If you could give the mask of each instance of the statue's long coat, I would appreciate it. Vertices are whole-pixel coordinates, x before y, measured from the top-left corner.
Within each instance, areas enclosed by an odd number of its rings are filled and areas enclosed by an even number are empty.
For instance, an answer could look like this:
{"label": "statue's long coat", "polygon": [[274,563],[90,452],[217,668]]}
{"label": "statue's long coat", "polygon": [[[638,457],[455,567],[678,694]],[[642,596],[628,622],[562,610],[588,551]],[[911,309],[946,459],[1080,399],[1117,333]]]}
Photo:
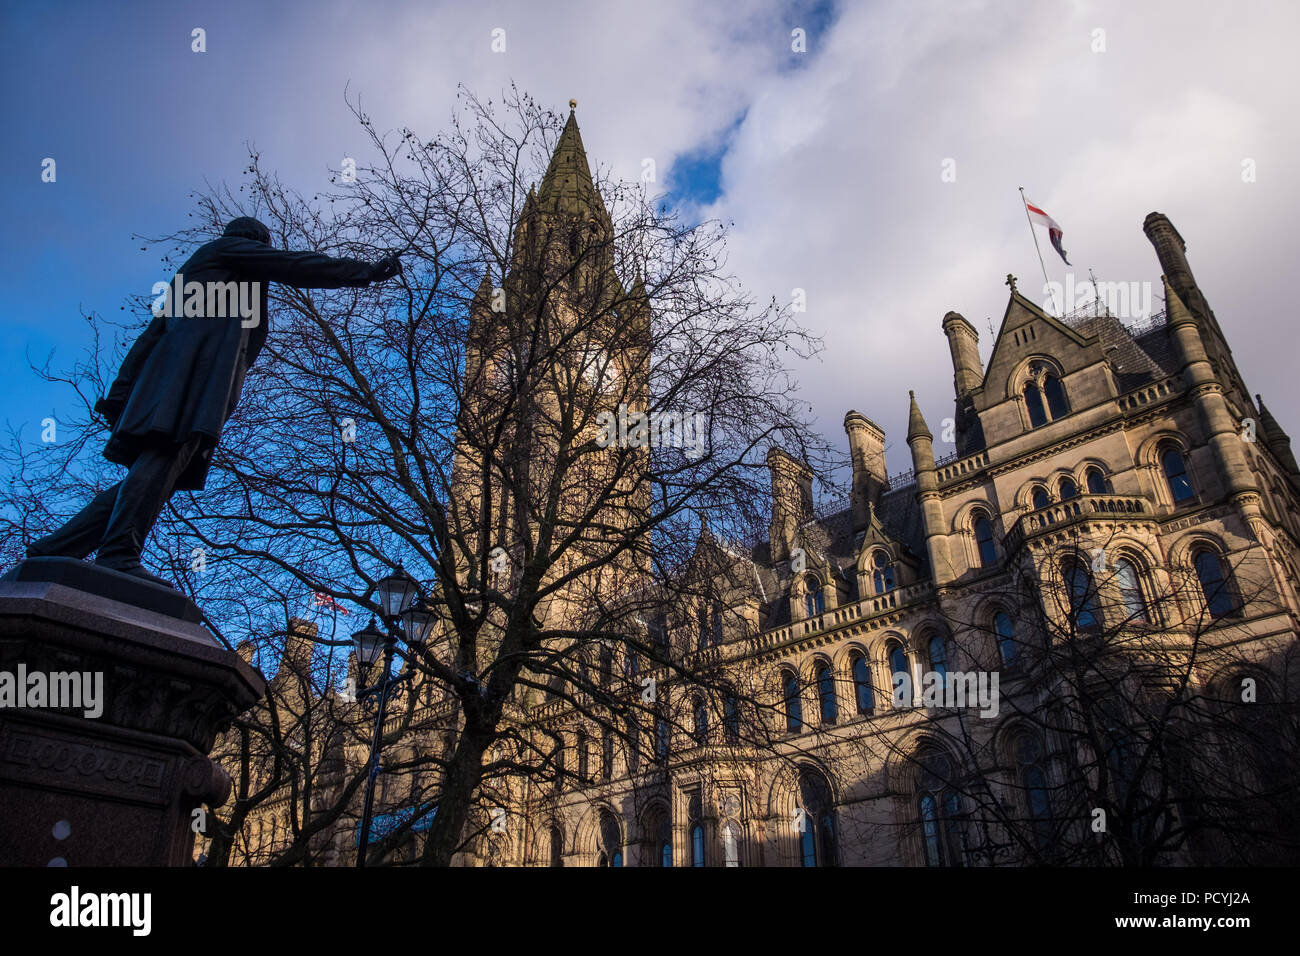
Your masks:
{"label": "statue's long coat", "polygon": [[[97,405],[114,429],[103,454],[110,461],[130,466],[144,448],[204,436],[200,450],[176,484],[176,489],[197,490],[203,488],[212,455],[224,425],[238,402],[245,374],[264,345],[267,334],[266,284],[273,281],[301,288],[363,287],[369,284],[371,266],[358,260],[329,257],[319,253],[280,251],[254,239],[228,235],[201,246],[178,271],[185,282],[257,282],[257,324],[246,329],[239,314],[224,318],[171,316],[155,317],[130,349],[109,392]],[[180,302],[171,311],[182,313]]]}

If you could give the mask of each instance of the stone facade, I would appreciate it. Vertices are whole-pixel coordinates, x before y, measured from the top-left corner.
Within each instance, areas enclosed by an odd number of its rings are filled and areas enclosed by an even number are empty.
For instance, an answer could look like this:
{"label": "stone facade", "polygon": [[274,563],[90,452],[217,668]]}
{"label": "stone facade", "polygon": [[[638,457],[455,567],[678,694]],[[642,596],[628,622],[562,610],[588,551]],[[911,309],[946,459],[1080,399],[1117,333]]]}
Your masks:
{"label": "stone facade", "polygon": [[[509,825],[486,831],[460,859],[469,865],[860,865],[1118,861],[1127,850],[1106,848],[1118,814],[1148,812],[1155,795],[1133,801],[1127,786],[1151,787],[1136,756],[1147,728],[1161,701],[1235,700],[1242,685],[1279,708],[1297,700],[1285,672],[1297,635],[1296,543],[1300,538],[1300,472],[1281,426],[1246,390],[1219,325],[1188,265],[1183,241],[1166,216],[1152,212],[1144,224],[1163,273],[1164,310],[1139,328],[1126,325],[1101,307],[1055,318],[1016,290],[1014,280],[990,359],[983,367],[975,327],[954,311],[941,319],[954,365],[954,411],[939,433],[957,452],[936,459],[933,436],[913,396],[907,437],[914,469],[901,477],[885,474],[883,430],[855,410],[844,417],[852,471],[843,507],[815,507],[807,466],[777,448],[768,456],[773,493],[769,539],[749,546],[703,541],[720,567],[719,617],[699,623],[688,613],[665,641],[682,669],[705,667],[755,691],[754,733],[738,733],[715,700],[692,729],[693,694],[667,667],[647,668],[613,646],[606,664],[631,694],[649,678],[681,719],[613,740],[563,700],[527,699],[516,714],[523,734],[560,734],[581,768],[577,785],[524,777],[503,781],[492,796]],[[999,711],[924,697],[926,674],[1000,676]],[[1164,842],[1150,863],[1201,863],[1237,860],[1211,825],[1200,835]],[[1252,794],[1267,791],[1267,755],[1240,770]],[[1207,811],[1173,798],[1161,819],[1186,824]],[[355,817],[333,837],[337,863],[352,859]],[[564,194],[571,202],[600,201],[579,175]],[[1110,649],[1075,666],[1054,657],[1064,647],[1085,655],[1102,643]],[[1161,780],[1179,779],[1172,754],[1160,743]],[[437,747],[445,733],[405,741],[397,750]],[[1096,690],[1108,670],[1102,659],[1125,662],[1112,686]],[[1110,828],[1098,831],[1096,811],[1110,807]],[[582,150],[575,126],[561,148]],[[1271,860],[1269,849],[1251,849],[1244,857]]]}

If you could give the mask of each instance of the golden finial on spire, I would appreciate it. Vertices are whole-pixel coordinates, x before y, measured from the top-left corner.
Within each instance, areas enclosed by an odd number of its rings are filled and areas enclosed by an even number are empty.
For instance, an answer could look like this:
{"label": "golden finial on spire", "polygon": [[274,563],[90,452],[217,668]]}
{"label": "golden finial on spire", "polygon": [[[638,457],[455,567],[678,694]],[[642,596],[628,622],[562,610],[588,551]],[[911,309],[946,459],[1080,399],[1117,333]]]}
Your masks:
{"label": "golden finial on spire", "polygon": [[577,105],[577,99],[570,99],[569,104],[571,110],[575,110]]}

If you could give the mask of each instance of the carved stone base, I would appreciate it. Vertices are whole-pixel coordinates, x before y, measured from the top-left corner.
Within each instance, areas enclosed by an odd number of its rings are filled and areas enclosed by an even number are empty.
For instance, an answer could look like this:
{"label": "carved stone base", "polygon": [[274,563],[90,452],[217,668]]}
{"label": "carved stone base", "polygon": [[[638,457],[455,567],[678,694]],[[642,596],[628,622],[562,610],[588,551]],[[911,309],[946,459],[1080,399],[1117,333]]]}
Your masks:
{"label": "carved stone base", "polygon": [[[89,566],[32,570],[28,561],[0,580],[0,864],[41,866],[190,865],[193,844],[192,811],[201,804],[220,806],[229,794],[230,777],[208,757],[217,733],[264,694],[263,677],[196,622],[201,616],[188,600],[172,591],[188,608],[165,605],[170,614],[124,602],[141,594],[138,588],[114,589],[121,574]],[[74,681],[49,679],[54,674],[91,675],[80,687],[89,693],[73,707],[49,706],[66,702]],[[40,683],[46,683],[44,702],[36,694]],[[53,700],[56,683],[66,696]],[[92,706],[103,709],[99,716],[87,716]]]}

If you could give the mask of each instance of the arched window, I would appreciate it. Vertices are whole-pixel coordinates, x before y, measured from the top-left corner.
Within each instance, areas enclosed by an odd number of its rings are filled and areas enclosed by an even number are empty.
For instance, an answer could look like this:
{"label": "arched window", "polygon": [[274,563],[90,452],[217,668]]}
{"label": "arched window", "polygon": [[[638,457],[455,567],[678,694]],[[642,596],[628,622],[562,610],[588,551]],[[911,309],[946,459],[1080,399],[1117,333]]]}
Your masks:
{"label": "arched window", "polygon": [[608,648],[603,648],[600,653],[599,664],[599,670],[601,685],[604,689],[609,689],[612,683],[613,669],[613,656],[612,651]]}
{"label": "arched window", "polygon": [[965,853],[960,816],[960,804],[958,795],[954,788],[953,764],[944,754],[934,752],[921,756],[918,776],[917,801],[925,860],[928,866],[964,866]]}
{"label": "arched window", "polygon": [[870,668],[865,656],[858,654],[853,659],[852,670],[858,714],[871,714],[874,710],[874,692],[871,682]]}
{"label": "arched window", "polygon": [[688,830],[690,839],[690,866],[695,867],[702,867],[706,866],[704,828],[703,823],[702,794],[697,788],[689,792],[687,803]]}
{"label": "arched window", "polygon": [[936,635],[929,640],[928,647],[930,662],[930,669],[942,678],[946,678],[948,663],[948,645],[946,639],[943,635]]}
{"label": "arched window", "polygon": [[1047,374],[1044,379],[1043,391],[1047,399],[1048,409],[1053,420],[1061,419],[1069,414],[1069,407],[1063,386],[1059,378],[1052,374]]}
{"label": "arched window", "polygon": [[698,631],[698,638],[697,645],[699,650],[705,650],[709,645],[711,632],[708,614],[704,607],[701,606],[697,611]]}
{"label": "arched window", "polygon": [[1161,454],[1160,459],[1172,498],[1175,503],[1189,501],[1195,498],[1195,493],[1191,483],[1182,451],[1176,447],[1167,447]]}
{"label": "arched window", "polygon": [[912,680],[905,652],[900,644],[892,643],[888,652],[888,659],[890,666],[894,705],[902,707],[909,707],[912,703]]}
{"label": "arched window", "polygon": [[739,828],[736,823],[728,821],[722,829],[724,854],[724,867],[740,867],[740,843]]}
{"label": "arched window", "polygon": [[701,697],[695,697],[693,704],[693,736],[696,742],[701,745],[707,742],[708,732],[708,713],[705,700]]}
{"label": "arched window", "polygon": [[1120,592],[1127,619],[1131,622],[1146,622],[1148,618],[1145,599],[1143,593],[1137,567],[1129,558],[1120,558],[1115,564],[1115,580]]}
{"label": "arched window", "polygon": [[837,705],[833,673],[830,666],[824,662],[820,662],[815,669],[815,675],[818,691],[821,724],[835,724],[837,717]]}
{"label": "arched window", "polygon": [[1070,600],[1070,614],[1077,630],[1090,631],[1098,629],[1100,625],[1096,603],[1096,595],[1091,576],[1086,565],[1078,559],[1069,559],[1062,568]]}
{"label": "arched window", "polygon": [[600,838],[601,842],[598,865],[613,866],[623,866],[621,828],[617,819],[607,810],[602,810],[600,814]]}
{"label": "arched window", "polygon": [[1077,486],[1073,480],[1069,478],[1062,478],[1058,486],[1059,492],[1059,500],[1064,501],[1069,500],[1077,496],[1078,492]]}
{"label": "arched window", "polygon": [[605,780],[611,779],[613,775],[614,757],[614,735],[611,729],[605,728],[602,733],[602,748],[601,777]]}
{"label": "arched window", "polygon": [[1036,486],[1033,491],[1032,496],[1032,505],[1035,510],[1048,507],[1050,500],[1046,489],[1040,486]]}
{"label": "arched window", "polygon": [[1014,750],[1022,790],[1034,840],[1040,847],[1049,844],[1051,836],[1051,812],[1046,775],[1043,769],[1042,747],[1037,737],[1030,733],[1024,733],[1017,738]]}
{"label": "arched window", "polygon": [[1024,398],[1030,421],[1031,427],[1039,427],[1047,423],[1048,419],[1044,407],[1041,393],[1037,385],[1033,382],[1028,382],[1024,388]]}
{"label": "arched window", "polygon": [[838,858],[834,812],[829,785],[821,773],[810,768],[804,768],[799,775],[799,801],[803,814],[801,818],[800,848],[801,864],[806,867],[829,867],[838,865]]}
{"label": "arched window", "polygon": [[994,630],[997,637],[1000,654],[1004,666],[1011,667],[1017,663],[1019,650],[1013,623],[1009,615],[1004,611],[999,611],[994,617]]}
{"label": "arched window", "polygon": [[788,670],[782,673],[782,682],[787,730],[791,732],[799,732],[802,727],[802,704],[800,694],[800,683],[795,672]]}
{"label": "arched window", "polygon": [[658,819],[658,825],[655,831],[658,848],[659,865],[663,867],[672,867],[673,860],[670,823],[666,813],[660,815]]}
{"label": "arched window", "polygon": [[1089,494],[1105,494],[1109,493],[1108,483],[1100,470],[1096,468],[1089,468],[1086,473],[1086,483]]}
{"label": "arched window", "polygon": [[722,611],[720,607],[716,605],[712,609],[711,616],[712,640],[714,645],[717,646],[723,644],[723,632]]}
{"label": "arched window", "polygon": [[805,609],[807,617],[814,617],[824,612],[825,608],[825,602],[821,582],[817,576],[809,574],[805,579]]}
{"label": "arched window", "polygon": [[1201,549],[1194,554],[1194,564],[1206,607],[1212,617],[1216,618],[1237,613],[1240,608],[1240,603],[1220,556],[1210,549]]}
{"label": "arched window", "polygon": [[563,832],[558,825],[551,825],[549,835],[549,848],[550,856],[549,865],[552,867],[563,867]]}
{"label": "arched window", "polygon": [[992,525],[988,515],[981,511],[976,511],[973,526],[980,562],[985,567],[993,566],[996,562],[996,552]]}
{"label": "arched window", "polygon": [[883,551],[876,551],[873,557],[873,581],[876,595],[881,595],[893,590],[895,586],[895,576],[893,566],[887,554]]}

